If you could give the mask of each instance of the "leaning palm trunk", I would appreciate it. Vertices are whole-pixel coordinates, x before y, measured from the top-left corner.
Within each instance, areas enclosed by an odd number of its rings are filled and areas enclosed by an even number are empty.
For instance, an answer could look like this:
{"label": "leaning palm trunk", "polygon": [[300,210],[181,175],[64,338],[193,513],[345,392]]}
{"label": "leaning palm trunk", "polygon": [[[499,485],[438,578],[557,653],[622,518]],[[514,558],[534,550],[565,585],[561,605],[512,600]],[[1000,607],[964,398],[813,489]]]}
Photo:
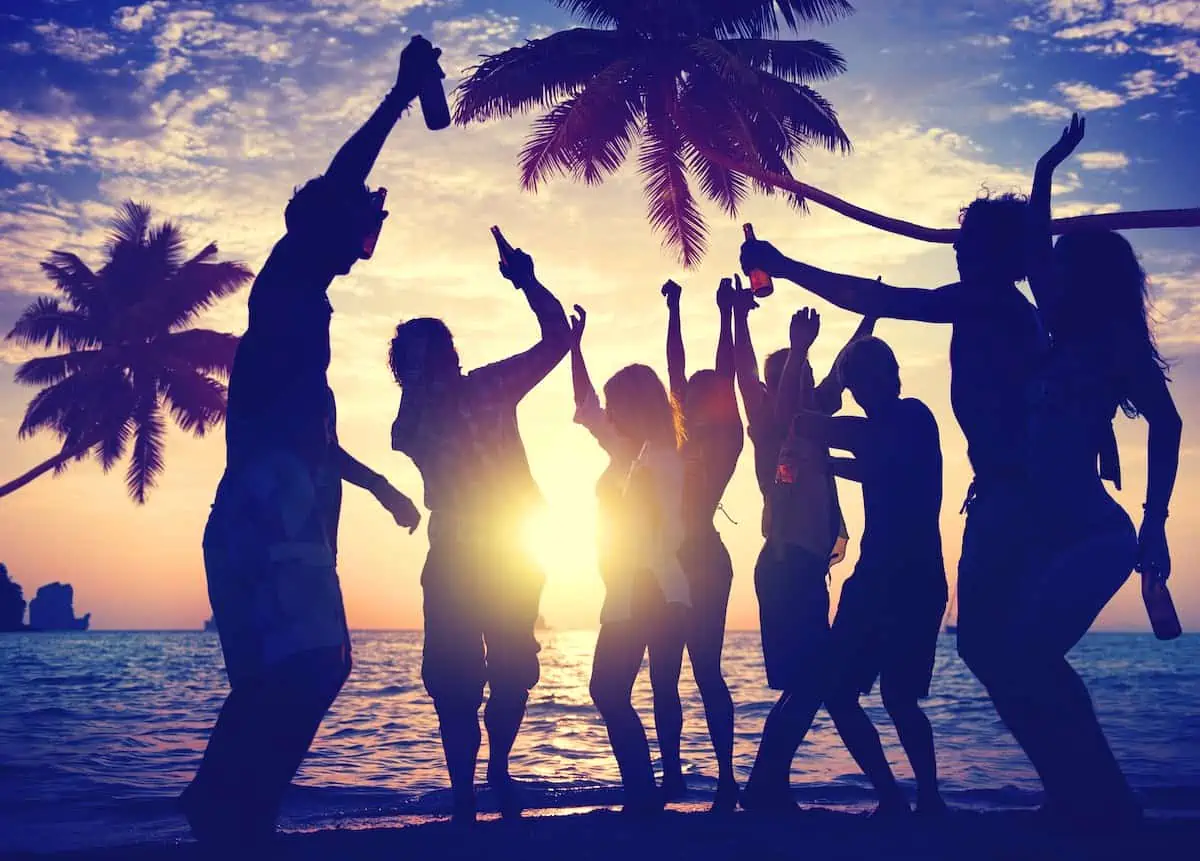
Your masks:
{"label": "leaning palm trunk", "polygon": [[0,486],[0,499],[19,489],[47,472],[58,468],[83,454],[96,443],[91,442],[85,445],[78,445],[70,449],[65,449],[11,481]]}
{"label": "leaning palm trunk", "polygon": [[[927,242],[948,244],[954,242],[958,234],[957,228],[933,228],[882,215],[855,205],[818,188],[759,166],[750,165],[712,149],[697,147],[698,151],[707,159],[725,168],[781,190],[791,192],[859,222],[888,232]],[[1086,229],[1124,230],[1139,229],[1200,227],[1200,208],[1152,210],[1095,214],[1056,219],[1052,223],[1053,233],[1060,234]]]}

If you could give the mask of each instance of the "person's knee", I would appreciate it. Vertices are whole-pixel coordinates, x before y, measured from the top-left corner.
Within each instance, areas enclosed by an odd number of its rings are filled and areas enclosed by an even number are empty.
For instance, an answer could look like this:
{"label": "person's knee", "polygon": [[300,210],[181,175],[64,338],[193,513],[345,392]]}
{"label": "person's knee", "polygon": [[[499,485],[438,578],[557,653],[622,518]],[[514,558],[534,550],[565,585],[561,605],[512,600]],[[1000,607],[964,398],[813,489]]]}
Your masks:
{"label": "person's knee", "polygon": [[589,688],[590,695],[601,716],[607,719],[611,715],[624,708],[631,705],[629,694],[618,685],[606,680],[593,676]]}
{"label": "person's knee", "polygon": [[920,708],[919,699],[912,691],[899,690],[894,687],[883,685],[881,691],[881,698],[883,706],[896,725],[909,723],[922,714]]}

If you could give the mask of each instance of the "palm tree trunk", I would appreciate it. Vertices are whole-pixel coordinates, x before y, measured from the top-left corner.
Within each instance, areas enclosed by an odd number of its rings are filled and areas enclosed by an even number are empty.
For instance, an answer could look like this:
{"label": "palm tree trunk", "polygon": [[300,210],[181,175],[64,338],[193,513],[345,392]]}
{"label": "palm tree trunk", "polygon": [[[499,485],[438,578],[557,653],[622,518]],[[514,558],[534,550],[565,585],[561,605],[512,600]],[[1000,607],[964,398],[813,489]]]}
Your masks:
{"label": "palm tree trunk", "polygon": [[4,497],[19,489],[47,472],[60,466],[88,450],[95,443],[90,443],[86,445],[80,445],[68,450],[64,450],[11,481],[0,486],[0,498]]}
{"label": "palm tree trunk", "polygon": [[[892,233],[927,242],[948,244],[954,242],[958,233],[957,228],[933,228],[882,215],[850,203],[834,195],[790,177],[775,173],[760,166],[749,165],[711,149],[696,147],[703,156],[718,165],[779,189],[799,194],[805,199],[826,207],[861,223]],[[1200,227],[1200,208],[1134,211],[1079,216],[1052,220],[1052,230],[1056,235],[1083,229],[1121,230],[1163,228]]]}

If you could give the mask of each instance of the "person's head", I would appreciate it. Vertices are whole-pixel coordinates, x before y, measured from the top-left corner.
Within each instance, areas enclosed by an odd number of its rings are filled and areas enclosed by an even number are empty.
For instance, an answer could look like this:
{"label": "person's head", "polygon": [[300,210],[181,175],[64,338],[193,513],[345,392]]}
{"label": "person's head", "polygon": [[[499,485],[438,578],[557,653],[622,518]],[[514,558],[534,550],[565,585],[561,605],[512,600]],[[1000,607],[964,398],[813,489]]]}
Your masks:
{"label": "person's head", "polygon": [[709,422],[719,421],[725,418],[730,402],[728,395],[730,383],[711,369],[704,369],[694,373],[687,382],[684,392],[681,408],[688,427],[697,426]]}
{"label": "person's head", "polygon": [[[1127,240],[1116,232],[1104,230],[1083,230],[1059,237],[1054,249],[1055,271],[1062,285],[1061,304],[1053,310],[1053,334],[1056,343],[1083,343],[1091,347],[1088,354],[1108,357],[1118,373],[1149,357],[1165,372],[1167,366],[1157,349],[1149,321],[1147,279],[1135,252]],[[1127,412],[1133,411],[1132,404],[1122,402]]]}
{"label": "person's head", "polygon": [[608,380],[604,387],[607,414],[615,429],[624,436],[638,443],[652,442],[660,445],[678,447],[683,441],[682,422],[678,407],[668,393],[655,371],[646,365],[634,364],[621,369]]}
{"label": "person's head", "polygon": [[319,176],[297,190],[285,209],[285,221],[288,234],[301,243],[315,259],[325,274],[339,275],[348,273],[355,262],[368,256],[366,249],[368,237],[378,232],[387,213],[381,209],[381,200],[364,186],[347,186]]}
{"label": "person's head", "polygon": [[[775,351],[768,355],[764,365],[764,373],[765,383],[768,393],[773,396],[777,394],[783,377],[783,372],[790,354],[790,348],[784,348]],[[815,385],[811,364],[807,363],[798,381],[798,385],[807,392],[811,392]]]}
{"label": "person's head", "polygon": [[423,382],[457,376],[461,373],[460,361],[449,329],[440,319],[427,317],[409,320],[399,324],[389,349],[389,364],[396,382],[402,387],[419,385]]}
{"label": "person's head", "polygon": [[898,363],[892,350],[882,339],[871,336],[861,338],[850,344],[838,363],[838,373],[843,384],[868,414],[900,397],[901,385]]}
{"label": "person's head", "polygon": [[1027,274],[1025,247],[1026,241],[1027,200],[1022,196],[1010,193],[993,197],[987,196],[979,198],[960,211],[960,231],[954,245],[960,279],[968,283],[997,282],[1015,283],[1024,279]]}

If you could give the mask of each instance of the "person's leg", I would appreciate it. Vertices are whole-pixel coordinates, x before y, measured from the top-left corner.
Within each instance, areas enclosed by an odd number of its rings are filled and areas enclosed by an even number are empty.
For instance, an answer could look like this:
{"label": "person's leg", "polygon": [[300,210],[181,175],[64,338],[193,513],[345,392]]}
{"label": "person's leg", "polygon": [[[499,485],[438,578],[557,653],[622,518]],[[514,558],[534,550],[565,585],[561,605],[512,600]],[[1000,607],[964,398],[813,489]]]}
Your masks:
{"label": "person's leg", "polygon": [[825,680],[829,631],[829,607],[824,562],[797,548],[788,548],[782,556],[770,545],[766,545],[755,569],[755,583],[759,601],[761,634],[770,687],[784,692],[767,717],[752,772],[741,800],[746,809],[767,811],[796,809],[790,791],[790,772],[795,753],[806,735],[821,704]]}
{"label": "person's leg", "polygon": [[452,555],[432,546],[422,576],[424,596],[424,638],[422,677],[427,691],[433,700],[452,789],[455,819],[464,822],[475,821],[475,768],[481,740],[478,711],[482,703],[485,680],[484,646],[481,629],[472,597],[456,587],[458,579]]}
{"label": "person's leg", "polygon": [[707,725],[718,763],[718,785],[713,811],[733,811],[737,806],[738,787],[733,768],[733,746],[734,704],[721,670],[721,662],[727,610],[732,580],[732,563],[720,536],[714,533],[712,539],[694,548],[687,558],[693,604],[687,646],[693,672],[704,705]]}
{"label": "person's leg", "polygon": [[323,718],[350,671],[348,655],[344,650],[326,648],[298,654],[278,663],[260,676],[237,684],[224,703],[196,776],[181,798],[182,807],[198,840],[211,844],[237,843],[262,839],[272,834],[283,796],[308,749]]}
{"label": "person's leg", "polygon": [[605,723],[612,748],[621,774],[625,795],[625,808],[631,812],[662,809],[662,796],[657,792],[645,729],[631,702],[632,689],[646,650],[645,632],[632,621],[603,624],[597,640],[590,683],[590,693]]}
{"label": "person's leg", "polygon": [[649,663],[656,731],[662,764],[662,790],[666,801],[681,798],[686,791],[680,755],[682,727],[682,707],[678,691],[684,646],[690,611],[683,606],[662,604],[651,620],[647,635]]}
{"label": "person's leg", "polygon": [[519,569],[510,576],[500,578],[501,592],[494,592],[490,608],[485,611],[484,635],[487,647],[487,673],[489,693],[484,719],[489,741],[488,785],[497,795],[502,815],[519,817],[522,805],[517,788],[509,773],[509,758],[524,717],[529,694],[540,678],[539,645],[535,633],[542,583],[541,575]]}

